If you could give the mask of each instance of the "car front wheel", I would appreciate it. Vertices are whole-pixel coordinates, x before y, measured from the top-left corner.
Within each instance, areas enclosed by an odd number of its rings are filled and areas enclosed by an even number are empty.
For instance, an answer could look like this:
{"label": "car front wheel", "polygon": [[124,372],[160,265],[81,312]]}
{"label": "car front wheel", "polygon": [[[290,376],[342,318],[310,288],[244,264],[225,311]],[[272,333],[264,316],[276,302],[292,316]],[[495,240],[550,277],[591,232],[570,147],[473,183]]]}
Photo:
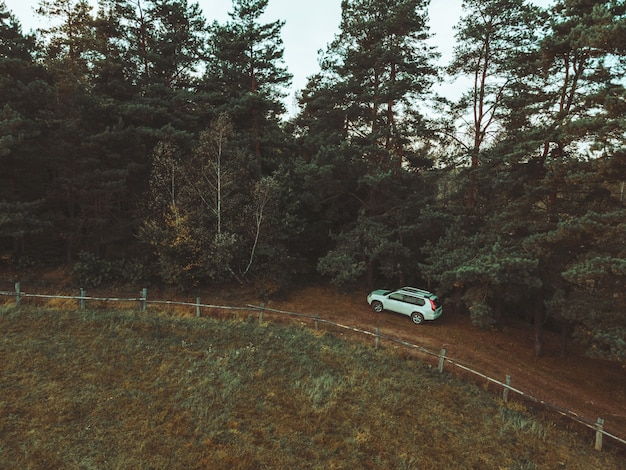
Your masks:
{"label": "car front wheel", "polygon": [[424,317],[419,313],[416,312],[411,315],[411,318],[414,324],[418,325],[422,323],[424,321]]}
{"label": "car front wheel", "polygon": [[375,301],[371,303],[373,310],[378,313],[382,312],[383,310],[383,304],[379,301]]}

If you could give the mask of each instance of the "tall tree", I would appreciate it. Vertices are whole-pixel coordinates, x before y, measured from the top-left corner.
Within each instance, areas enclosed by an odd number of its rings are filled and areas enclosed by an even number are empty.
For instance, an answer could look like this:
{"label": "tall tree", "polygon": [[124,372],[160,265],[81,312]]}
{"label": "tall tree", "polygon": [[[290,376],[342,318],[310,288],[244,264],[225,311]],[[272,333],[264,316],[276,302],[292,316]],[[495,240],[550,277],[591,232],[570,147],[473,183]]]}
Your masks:
{"label": "tall tree", "polygon": [[61,77],[65,77],[64,82],[65,92],[69,94],[75,92],[77,84],[86,84],[91,63],[91,53],[93,49],[94,32],[93,27],[92,7],[87,0],[41,0],[37,9],[38,14],[49,19],[53,26],[40,30],[46,40],[46,56],[48,67]]}
{"label": "tall tree", "polygon": [[279,119],[285,110],[282,101],[285,95],[284,88],[290,84],[291,77],[283,63],[284,50],[281,35],[284,20],[261,24],[260,19],[268,5],[268,0],[233,0],[233,9],[229,14],[231,20],[222,26],[216,22],[212,25],[209,41],[210,52],[207,59],[207,69],[203,79],[203,88],[209,95],[217,113],[228,113],[240,137],[246,140],[251,152],[255,157],[257,170],[266,173],[276,168],[281,159],[280,155],[284,150],[279,123]]}
{"label": "tall tree", "polygon": [[94,20],[94,48],[92,61],[91,80],[93,92],[106,97],[110,100],[131,100],[134,95],[133,89],[137,82],[136,75],[131,59],[130,46],[130,26],[134,13],[133,5],[127,0],[100,0],[98,4],[98,10]]}
{"label": "tall tree", "polygon": [[200,61],[204,54],[205,21],[201,13],[198,3],[189,4],[187,0],[135,0],[134,5],[134,17],[130,20],[131,41],[130,45],[139,74],[141,84],[159,84],[165,87],[183,89],[192,86],[194,74],[199,71]]}
{"label": "tall tree", "polygon": [[[0,107],[0,198],[0,237],[11,241],[7,247],[14,256],[25,254],[25,239],[41,232],[47,225],[44,202],[47,181],[45,151],[46,145],[41,136],[45,116],[50,112],[52,95],[49,76],[43,67],[35,62],[36,49],[35,36],[23,34],[19,22],[7,9],[3,0],[0,4],[0,90],[1,102]],[[38,256],[31,250],[28,254],[32,257]]]}
{"label": "tall tree", "polygon": [[[624,51],[622,43],[626,26],[626,9],[622,2],[611,1],[599,2],[556,2],[549,35],[541,43],[539,76],[542,94],[533,94],[535,105],[525,108],[534,111],[533,118],[526,121],[543,131],[537,136],[543,143],[538,154],[538,174],[541,178],[542,196],[548,222],[545,232],[536,234],[527,244],[538,249],[544,259],[546,253],[560,253],[560,262],[542,264],[543,271],[552,282],[547,282],[544,291],[552,308],[547,312],[560,318],[571,328],[582,328],[595,338],[603,338],[595,344],[605,343],[601,348],[615,346],[618,335],[598,334],[613,310],[609,308],[604,316],[597,311],[598,322],[589,322],[587,316],[558,302],[560,309],[549,298],[568,292],[569,300],[589,292],[581,284],[593,284],[591,265],[611,271],[611,265],[623,250],[623,234],[610,222],[621,216],[623,206],[617,202],[608,182],[598,174],[609,175],[603,169],[620,167],[624,152],[623,131],[626,125],[624,99],[626,94],[622,78],[624,74]],[[612,248],[603,254],[596,249],[602,245]],[[579,246],[578,250],[562,249],[569,246]],[[570,230],[572,224],[580,226],[577,230]],[[563,240],[556,247],[552,241]],[[608,246],[606,236],[613,237]],[[583,272],[589,277],[582,282]],[[591,157],[593,163],[583,163]],[[603,289],[612,289],[603,283]]]}
{"label": "tall tree", "polygon": [[[384,1],[357,0],[342,2],[342,18],[339,33],[322,58],[320,74],[312,79],[302,97],[302,112],[298,125],[310,130],[310,138],[304,147],[317,158],[333,157],[330,163],[345,175],[344,184],[337,185],[335,198],[342,194],[350,194],[351,215],[344,217],[337,248],[320,261],[320,267],[324,272],[345,278],[341,271],[347,269],[352,280],[365,273],[371,284],[376,273],[376,266],[383,260],[395,260],[394,265],[407,264],[408,256],[402,233],[412,224],[406,217],[411,213],[406,204],[411,198],[401,194],[411,186],[418,189],[416,169],[429,166],[427,125],[417,105],[425,99],[436,76],[436,70],[433,64],[436,54],[425,42],[429,35],[427,24],[427,0],[390,0]],[[323,141],[312,133],[319,128],[331,138]],[[384,269],[401,277],[403,268]],[[345,242],[351,239],[361,239],[361,243]],[[330,149],[329,144],[335,142],[337,147]]]}
{"label": "tall tree", "polygon": [[47,123],[46,138],[55,139],[55,146],[46,150],[53,180],[48,193],[56,226],[61,237],[65,240],[67,262],[71,261],[86,233],[85,228],[94,221],[89,210],[90,176],[87,170],[96,163],[92,155],[81,148],[88,134],[83,124],[83,107],[88,97],[89,82],[94,34],[91,6],[86,0],[42,0],[37,10],[38,14],[49,19],[51,27],[40,31],[45,47],[44,64],[54,78],[55,108]]}
{"label": "tall tree", "polygon": [[122,180],[118,185],[109,184],[108,201],[118,212],[116,230],[107,230],[105,239],[111,244],[119,237],[127,237],[136,227],[134,212],[139,204],[148,185],[150,155],[160,139],[175,142],[185,149],[191,148],[193,135],[201,126],[198,119],[201,97],[194,96],[196,75],[201,65],[204,52],[205,26],[198,4],[185,1],[108,0],[101,2],[95,22],[96,34],[97,59],[94,64],[91,108],[87,112],[92,135],[88,141],[91,149],[97,153],[108,181],[112,178],[114,169]]}
{"label": "tall tree", "polygon": [[[510,111],[506,106],[506,98],[523,78],[513,64],[522,57],[531,53],[536,46],[538,25],[545,17],[539,8],[531,6],[524,0],[464,0],[463,5],[463,14],[456,27],[454,57],[446,71],[453,77],[471,79],[471,87],[452,107],[454,129],[450,131],[460,148],[459,152],[468,159],[470,179],[474,170],[479,164],[481,150],[498,139],[504,121]],[[468,186],[466,198],[468,207],[472,210],[476,203],[476,181],[472,181]]]}
{"label": "tall tree", "polygon": [[57,139],[57,145],[49,149],[54,183],[48,195],[55,208],[59,231],[67,242],[67,259],[71,261],[77,250],[88,250],[104,257],[112,247],[122,254],[127,251],[119,241],[129,236],[133,228],[132,211],[142,190],[146,187],[150,152],[160,138],[173,136],[187,147],[199,125],[193,97],[194,76],[203,54],[205,24],[197,4],[188,5],[186,0],[108,0],[100,2],[97,14],[92,17],[91,4],[85,1],[47,0],[41,2],[39,12],[51,19],[55,26],[42,32],[46,46],[45,64],[55,77],[58,101],[54,117],[49,120],[49,134]]}
{"label": "tall tree", "polygon": [[[465,306],[478,305],[488,323],[498,316],[503,301],[511,307],[526,305],[535,325],[534,354],[543,354],[543,327],[547,314],[563,322],[566,329],[584,328],[588,333],[592,322],[582,320],[581,310],[564,306],[582,293],[580,274],[590,267],[589,259],[604,260],[603,269],[610,270],[623,244],[622,230],[612,225],[622,210],[600,174],[604,168],[613,168],[623,153],[623,144],[617,136],[624,130],[624,89],[621,81],[623,62],[617,40],[624,26],[624,7],[615,2],[559,2],[554,6],[545,35],[527,53],[514,55],[507,64],[513,74],[524,79],[510,82],[508,93],[503,94],[501,104],[507,112],[501,115],[499,138],[479,151],[480,163],[474,170],[477,216],[469,227],[464,221],[449,234],[462,243],[450,243],[451,238],[443,239],[433,250],[432,270],[426,270],[453,291],[457,285],[465,290]],[[596,250],[600,233],[610,234],[616,249],[601,256]],[[617,337],[613,334],[600,336],[605,340]],[[506,287],[497,280],[511,279]],[[619,322],[612,325],[622,331]]]}
{"label": "tall tree", "polygon": [[35,65],[33,56],[35,43],[34,36],[24,36],[21,31],[21,27],[14,16],[6,9],[6,5],[3,1],[0,5],[0,72],[0,90],[2,97],[2,108],[0,116],[0,162],[4,168],[0,196],[3,200],[15,192],[20,183],[16,181],[17,175],[14,169],[16,161],[12,154],[16,151],[19,143],[24,139],[25,125],[25,114],[33,110],[23,106],[28,103],[25,93],[31,83],[41,77],[43,70],[39,69]]}
{"label": "tall tree", "polygon": [[[541,41],[536,68],[539,72],[527,81],[538,85],[539,93],[531,93],[519,98],[518,114],[511,122],[515,138],[537,146],[532,159],[536,180],[534,195],[527,201],[545,207],[545,220],[540,224],[542,228],[526,242],[527,248],[535,242],[560,232],[575,220],[595,220],[594,214],[598,209],[593,207],[592,198],[581,205],[575,203],[579,189],[572,185],[572,181],[585,181],[573,176],[580,171],[587,171],[588,181],[597,181],[595,166],[581,166],[579,162],[589,158],[610,157],[623,153],[623,139],[619,137],[625,127],[624,87],[622,79],[624,72],[623,49],[619,46],[626,23],[626,9],[622,2],[609,1],[601,2],[570,1],[555,3],[548,35]],[[547,301],[560,290],[562,276],[575,253],[558,249],[559,257],[541,258],[540,268],[544,286],[541,292]],[[536,340],[536,353],[541,354],[542,349],[540,328],[544,321],[544,307],[535,312]],[[596,187],[582,190],[590,195],[604,192]],[[611,210],[613,204],[605,204],[603,210]]]}
{"label": "tall tree", "polygon": [[427,21],[427,0],[389,0],[381,2],[357,0],[342,2],[342,17],[339,34],[329,49],[329,57],[325,63],[338,79],[337,90],[346,94],[343,104],[347,113],[347,127],[350,139],[372,149],[367,160],[380,169],[397,167],[414,155],[409,137],[424,130],[423,117],[416,104],[427,95],[436,75],[436,71],[432,63],[437,55],[424,43],[429,36]]}
{"label": "tall tree", "polygon": [[[127,6],[124,10],[128,60],[129,64],[128,81],[138,88],[137,98],[122,110],[127,123],[143,130],[147,137],[166,138],[170,128],[176,132],[186,131],[197,132],[207,124],[198,122],[198,109],[205,104],[198,104],[200,97],[196,95],[197,76],[200,72],[205,54],[206,24],[197,3],[190,3],[186,0],[125,0]],[[155,141],[146,144],[150,150],[154,147]],[[191,141],[191,133],[184,138]]]}
{"label": "tall tree", "polygon": [[55,145],[47,149],[48,163],[52,177],[47,194],[58,235],[65,241],[67,262],[71,262],[80,249],[97,249],[104,227],[110,219],[108,198],[116,193],[123,177],[116,168],[108,168],[102,161],[99,154],[100,148],[90,145],[94,121],[89,112],[96,108],[92,91],[92,81],[97,53],[96,30],[90,2],[80,0],[42,0],[37,11],[40,15],[49,19],[52,27],[40,31],[45,45],[44,63],[54,78],[56,105],[47,122],[46,139],[54,139]]}

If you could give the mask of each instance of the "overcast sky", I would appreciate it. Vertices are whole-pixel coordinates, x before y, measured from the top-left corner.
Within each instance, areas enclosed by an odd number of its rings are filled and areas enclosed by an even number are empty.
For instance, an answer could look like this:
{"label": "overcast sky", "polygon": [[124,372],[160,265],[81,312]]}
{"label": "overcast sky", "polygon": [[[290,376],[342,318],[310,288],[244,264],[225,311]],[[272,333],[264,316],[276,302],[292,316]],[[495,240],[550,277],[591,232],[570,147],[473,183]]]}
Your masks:
{"label": "overcast sky", "polygon": [[[331,42],[339,26],[341,11],[341,0],[270,0],[262,22],[269,22],[279,19],[287,21],[282,31],[285,50],[284,58],[289,71],[293,75],[292,94],[296,91],[303,89],[306,84],[307,78],[318,71],[317,52]],[[433,42],[442,54],[442,62],[447,63],[450,59],[454,43],[453,28],[461,13],[462,0],[432,0],[429,12],[431,32],[435,35]],[[24,33],[45,26],[40,17],[33,12],[40,0],[4,0],[8,8],[21,22]],[[229,19],[228,14],[232,6],[231,0],[197,0],[206,20],[210,22],[216,20],[221,23]],[[551,0],[535,0],[532,2],[544,6],[552,3]],[[288,101],[287,105],[293,113],[292,103]]]}

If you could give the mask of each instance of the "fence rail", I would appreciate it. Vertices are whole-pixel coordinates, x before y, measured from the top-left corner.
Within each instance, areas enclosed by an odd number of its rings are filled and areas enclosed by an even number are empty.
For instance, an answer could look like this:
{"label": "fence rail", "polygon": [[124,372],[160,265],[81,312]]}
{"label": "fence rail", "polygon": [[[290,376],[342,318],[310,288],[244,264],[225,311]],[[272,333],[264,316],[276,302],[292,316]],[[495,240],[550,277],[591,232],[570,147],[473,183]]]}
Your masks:
{"label": "fence rail", "polygon": [[228,306],[201,303],[201,299],[197,297],[195,302],[172,301],[166,300],[148,300],[147,289],[143,289],[138,297],[124,298],[87,296],[84,289],[80,289],[80,296],[66,295],[34,294],[20,291],[20,283],[15,283],[15,291],[0,291],[0,296],[6,296],[15,297],[16,307],[20,307],[22,298],[62,299],[78,301],[80,309],[86,309],[86,301],[123,302],[134,302],[139,303],[141,312],[146,311],[148,304],[159,305],[184,306],[195,307],[196,317],[201,317],[201,309],[217,309],[224,310],[258,312],[261,322],[266,312],[306,319],[314,322],[316,330],[320,323],[326,324],[375,338],[376,348],[382,340],[392,342],[438,359],[438,372],[443,372],[446,363],[503,388],[503,400],[508,402],[509,392],[513,392],[533,402],[537,403],[594,431],[596,436],[594,446],[597,451],[602,450],[604,436],[626,446],[626,440],[606,431],[604,418],[599,417],[595,422],[572,411],[528,394],[512,386],[510,374],[506,376],[505,382],[490,377],[468,366],[453,358],[447,357],[445,349],[435,352],[416,344],[380,332],[378,328],[374,332],[352,326],[341,324],[327,319],[321,318],[318,314],[312,315],[269,308],[264,305]]}

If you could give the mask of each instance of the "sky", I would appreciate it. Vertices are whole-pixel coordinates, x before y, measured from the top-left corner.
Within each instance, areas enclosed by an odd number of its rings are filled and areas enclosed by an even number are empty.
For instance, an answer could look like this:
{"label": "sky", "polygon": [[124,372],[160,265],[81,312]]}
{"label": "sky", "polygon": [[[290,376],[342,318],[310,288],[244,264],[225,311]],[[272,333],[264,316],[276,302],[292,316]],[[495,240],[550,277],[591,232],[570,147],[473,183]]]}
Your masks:
{"label": "sky", "polygon": [[[318,50],[324,50],[333,39],[338,30],[341,14],[341,0],[270,0],[261,22],[268,23],[279,19],[285,21],[282,33],[285,50],[284,54],[285,64],[293,77],[290,95],[286,103],[289,112],[293,113],[296,109],[294,94],[305,87],[308,77],[318,72]],[[444,64],[450,61],[454,45],[454,34],[453,27],[460,16],[462,0],[432,0],[429,10],[430,28],[434,36],[431,41],[442,55],[441,63]],[[20,21],[23,31],[27,32],[46,25],[34,11],[40,0],[4,0],[8,8]],[[189,4],[197,1],[208,23],[216,20],[221,23],[229,20],[228,13],[232,8],[232,0],[189,0]],[[455,84],[440,84],[449,89],[447,94],[454,93]],[[534,0],[533,3],[547,6],[551,0]]]}

